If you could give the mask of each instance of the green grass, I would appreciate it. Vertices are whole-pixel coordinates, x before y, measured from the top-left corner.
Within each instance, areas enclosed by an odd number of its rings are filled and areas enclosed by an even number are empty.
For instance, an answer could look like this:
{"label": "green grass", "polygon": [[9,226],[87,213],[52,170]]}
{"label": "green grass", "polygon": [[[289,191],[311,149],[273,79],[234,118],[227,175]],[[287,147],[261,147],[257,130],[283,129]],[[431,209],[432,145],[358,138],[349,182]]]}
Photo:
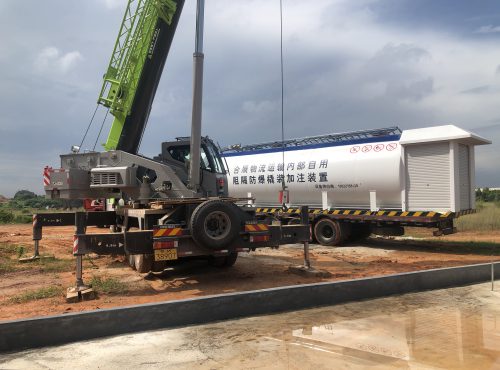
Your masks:
{"label": "green grass", "polygon": [[[0,203],[0,224],[28,224],[32,222],[32,215],[36,213],[44,213],[65,212],[65,208],[38,208],[28,207],[24,205],[15,204],[11,204],[8,202]],[[71,211],[83,211],[83,208],[79,207],[73,207]]]}
{"label": "green grass", "polygon": [[63,292],[63,288],[58,286],[50,286],[48,287],[44,287],[39,289],[27,291],[23,293],[16,296],[9,298],[10,302],[15,303],[25,303],[30,301],[43,299],[56,297],[61,296]]}
{"label": "green grass", "polygon": [[368,243],[376,245],[391,245],[394,249],[409,250],[433,252],[469,255],[500,256],[500,243],[477,241],[463,241],[445,240],[429,237],[425,239],[415,240],[406,239],[403,243],[399,240],[385,240],[381,241],[373,240],[369,240]]}
{"label": "green grass", "polygon": [[39,268],[43,272],[51,272],[55,273],[59,272],[74,271],[76,264],[74,259],[42,259],[32,264],[35,268]]}
{"label": "green grass", "polygon": [[[75,263],[74,259],[41,259],[36,261],[21,263],[17,259],[28,256],[33,253],[31,248],[25,246],[6,243],[0,243],[0,275],[11,272],[20,271],[38,270],[42,272],[52,272],[56,273],[58,272],[73,271],[75,268]],[[28,253],[28,248],[31,251]]]}
{"label": "green grass", "polygon": [[496,243],[473,241],[462,242],[456,241],[438,240],[428,239],[426,241],[431,243],[436,246],[433,250],[448,252],[469,254],[499,256],[500,254],[500,245]]}
{"label": "green grass", "polygon": [[496,203],[484,203],[478,202],[476,209],[477,209],[477,213],[475,214],[463,216],[459,218],[455,221],[455,225],[459,231],[493,231],[500,230],[500,204]]}
{"label": "green grass", "polygon": [[24,247],[12,244],[4,243],[0,243],[0,274],[4,273],[11,272],[18,270],[17,266],[18,262],[17,259],[21,257],[24,252]]}
{"label": "green grass", "polygon": [[114,278],[110,277],[109,278],[103,277],[93,276],[90,282],[90,284],[95,291],[99,293],[112,294],[121,294],[127,292],[129,289],[128,285]]}

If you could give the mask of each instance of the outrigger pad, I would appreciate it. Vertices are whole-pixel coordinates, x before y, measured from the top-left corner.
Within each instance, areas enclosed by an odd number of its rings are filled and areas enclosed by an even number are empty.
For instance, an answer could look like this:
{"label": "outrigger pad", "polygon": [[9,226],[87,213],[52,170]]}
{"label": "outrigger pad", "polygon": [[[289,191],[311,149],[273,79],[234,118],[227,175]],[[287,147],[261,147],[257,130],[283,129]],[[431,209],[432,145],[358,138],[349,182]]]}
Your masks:
{"label": "outrigger pad", "polygon": [[308,267],[303,265],[298,265],[300,266],[289,266],[288,271],[295,274],[307,277],[315,277],[326,278],[331,277],[331,273],[325,270],[318,270],[312,267]]}
{"label": "outrigger pad", "polygon": [[18,261],[22,263],[38,261],[39,260],[55,260],[55,256],[51,255],[37,255],[39,256],[24,257],[19,259]]}
{"label": "outrigger pad", "polygon": [[67,289],[67,293],[66,298],[67,303],[77,303],[81,301],[92,300],[96,298],[95,292],[91,287],[85,286],[81,286],[83,287],[71,287]]}
{"label": "outrigger pad", "polygon": [[435,231],[433,231],[433,236],[438,236],[449,235],[457,232],[457,228],[455,227],[447,227],[449,228],[445,228]]}

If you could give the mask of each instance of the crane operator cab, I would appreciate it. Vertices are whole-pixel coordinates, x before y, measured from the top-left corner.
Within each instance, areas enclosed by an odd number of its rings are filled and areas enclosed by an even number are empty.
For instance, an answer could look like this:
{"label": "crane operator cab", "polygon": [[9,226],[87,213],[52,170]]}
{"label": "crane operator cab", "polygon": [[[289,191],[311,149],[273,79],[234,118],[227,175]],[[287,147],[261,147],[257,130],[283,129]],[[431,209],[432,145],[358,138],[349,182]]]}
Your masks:
{"label": "crane operator cab", "polygon": [[[201,187],[200,191],[202,196],[227,196],[228,192],[226,177],[227,172],[223,160],[217,147],[211,139],[207,137],[202,137],[201,144],[201,154],[200,165],[201,163],[200,181]],[[162,152],[153,159],[162,162],[171,166],[182,181],[187,185],[190,161],[190,137],[178,137],[176,141],[162,143]]]}

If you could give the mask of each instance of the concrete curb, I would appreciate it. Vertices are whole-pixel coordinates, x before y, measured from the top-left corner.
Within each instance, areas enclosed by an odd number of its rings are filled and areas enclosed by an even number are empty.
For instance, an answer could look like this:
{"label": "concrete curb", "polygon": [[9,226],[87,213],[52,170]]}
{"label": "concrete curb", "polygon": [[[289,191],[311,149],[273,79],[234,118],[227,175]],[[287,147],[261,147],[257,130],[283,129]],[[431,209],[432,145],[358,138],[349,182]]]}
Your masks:
{"label": "concrete curb", "polygon": [[[143,331],[184,326],[258,315],[268,314],[375,298],[399,294],[460,286],[489,281],[491,277],[491,263],[422,271],[344,281],[292,286],[174,301],[109,309],[23,320],[8,321],[0,323],[0,352],[15,351],[24,349],[56,345],[96,338]],[[500,263],[494,263],[495,276],[500,276]]]}

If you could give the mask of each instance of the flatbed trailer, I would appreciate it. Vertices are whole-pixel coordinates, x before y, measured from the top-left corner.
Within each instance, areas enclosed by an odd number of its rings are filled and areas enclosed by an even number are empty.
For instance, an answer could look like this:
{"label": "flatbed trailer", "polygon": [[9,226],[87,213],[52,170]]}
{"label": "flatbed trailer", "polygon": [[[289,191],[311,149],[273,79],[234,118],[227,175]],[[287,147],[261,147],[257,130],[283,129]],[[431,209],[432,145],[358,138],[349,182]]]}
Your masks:
{"label": "flatbed trailer", "polygon": [[[395,236],[404,234],[404,227],[419,227],[434,228],[434,236],[448,235],[457,231],[453,221],[460,216],[475,213],[475,209],[457,212],[411,211],[389,210],[381,210],[373,211],[365,209],[331,209],[327,210],[308,208],[308,216],[312,237],[322,245],[332,246],[341,244],[346,241],[366,237],[373,233],[381,235],[391,235]],[[256,215],[260,220],[274,219],[286,224],[293,224],[300,221],[301,208],[292,208],[286,209],[274,207],[263,208],[259,207],[255,209]]]}

